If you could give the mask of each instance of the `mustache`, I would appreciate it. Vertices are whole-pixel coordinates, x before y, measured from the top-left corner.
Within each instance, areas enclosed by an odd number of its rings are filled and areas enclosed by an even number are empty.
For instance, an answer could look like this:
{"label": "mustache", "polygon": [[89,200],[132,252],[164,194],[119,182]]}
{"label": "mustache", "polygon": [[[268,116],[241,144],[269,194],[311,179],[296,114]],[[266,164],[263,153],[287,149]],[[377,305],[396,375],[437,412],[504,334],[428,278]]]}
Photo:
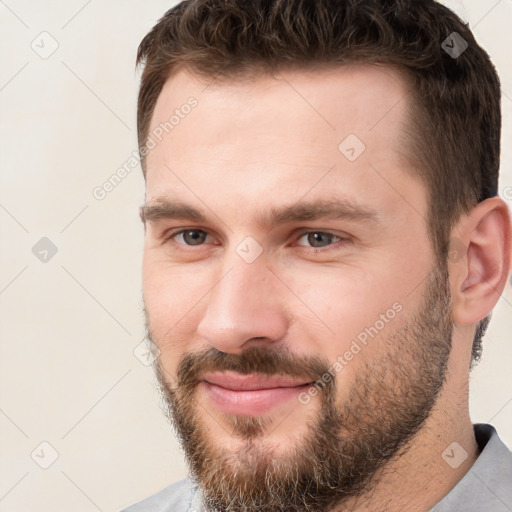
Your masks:
{"label": "mustache", "polygon": [[310,379],[312,381],[320,380],[329,371],[329,365],[326,360],[316,356],[300,356],[291,353],[289,349],[283,348],[278,349],[268,348],[252,347],[238,354],[223,352],[211,347],[197,352],[189,352],[183,355],[176,370],[176,384],[178,388],[193,389],[202,379],[203,375],[209,372],[226,372],[231,371],[246,375],[253,374],[272,376],[276,375]]}

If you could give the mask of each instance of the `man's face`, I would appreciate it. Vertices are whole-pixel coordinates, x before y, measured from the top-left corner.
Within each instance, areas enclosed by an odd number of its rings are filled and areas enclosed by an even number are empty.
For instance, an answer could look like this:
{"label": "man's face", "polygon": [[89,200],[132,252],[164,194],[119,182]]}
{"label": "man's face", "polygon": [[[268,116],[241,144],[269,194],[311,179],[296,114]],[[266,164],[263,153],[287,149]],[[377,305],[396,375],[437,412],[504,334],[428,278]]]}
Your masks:
{"label": "man's face", "polygon": [[[155,368],[194,474],[201,483],[212,507],[233,510],[319,510],[357,492],[418,430],[430,412],[443,382],[445,365],[450,350],[451,330],[448,276],[443,265],[438,267],[427,234],[427,192],[407,166],[400,140],[407,115],[407,86],[392,69],[366,65],[311,72],[288,72],[235,84],[207,83],[183,70],[167,82],[158,100],[150,128],[150,136],[174,114],[180,118],[147,157],[147,228],[143,267],[144,298],[148,335],[161,352]],[[192,96],[196,107],[181,109]],[[201,215],[190,215],[190,207]]]}

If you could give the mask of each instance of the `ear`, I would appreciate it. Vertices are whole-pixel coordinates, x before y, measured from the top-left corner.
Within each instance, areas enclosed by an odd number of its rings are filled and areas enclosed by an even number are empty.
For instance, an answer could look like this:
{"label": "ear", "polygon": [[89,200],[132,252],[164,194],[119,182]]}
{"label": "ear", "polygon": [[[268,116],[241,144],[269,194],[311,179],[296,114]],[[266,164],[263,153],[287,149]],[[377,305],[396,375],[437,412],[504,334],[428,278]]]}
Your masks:
{"label": "ear", "polygon": [[507,283],[511,269],[512,253],[512,227],[510,214],[507,204],[497,196],[477,204],[468,215],[463,215],[455,228],[451,240],[449,262],[453,309],[451,314],[456,325],[469,325],[477,323],[491,312],[501,295]]}

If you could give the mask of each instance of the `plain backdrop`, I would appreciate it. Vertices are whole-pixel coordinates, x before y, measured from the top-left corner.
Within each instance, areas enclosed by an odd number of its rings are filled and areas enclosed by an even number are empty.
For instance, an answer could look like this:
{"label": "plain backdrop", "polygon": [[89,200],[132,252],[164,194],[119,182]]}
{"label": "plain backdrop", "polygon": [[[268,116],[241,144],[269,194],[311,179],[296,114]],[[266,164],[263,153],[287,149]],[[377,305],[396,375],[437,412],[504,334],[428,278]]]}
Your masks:
{"label": "plain backdrop", "polygon": [[[139,75],[134,67],[137,44],[173,2],[162,0],[0,0],[0,152],[1,156],[0,217],[1,232],[0,279],[1,348],[0,353],[0,512],[95,512],[115,512],[187,474],[179,445],[161,410],[151,367],[144,364],[141,264],[143,229],[137,214],[144,197],[144,182],[138,165],[100,201],[92,192],[129,160],[136,150],[136,99]],[[512,290],[509,284],[496,308],[485,340],[483,361],[471,375],[471,409],[473,421],[494,423],[505,442],[512,447],[511,326]],[[481,45],[490,53],[502,80],[503,129],[500,195],[512,203],[512,67],[509,53],[512,46],[512,0],[448,2],[469,23]]]}

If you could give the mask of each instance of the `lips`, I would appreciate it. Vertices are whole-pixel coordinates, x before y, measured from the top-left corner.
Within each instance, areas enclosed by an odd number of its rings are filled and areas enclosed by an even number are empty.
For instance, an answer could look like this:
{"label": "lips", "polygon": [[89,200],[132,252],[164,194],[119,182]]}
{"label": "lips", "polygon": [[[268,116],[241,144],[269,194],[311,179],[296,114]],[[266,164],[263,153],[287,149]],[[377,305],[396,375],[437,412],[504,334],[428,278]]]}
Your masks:
{"label": "lips", "polygon": [[267,413],[276,407],[295,398],[311,384],[311,380],[282,376],[243,375],[235,372],[227,372],[223,373],[210,373],[204,376],[200,384],[204,390],[208,401],[216,408],[226,414],[244,416],[255,416]]}

